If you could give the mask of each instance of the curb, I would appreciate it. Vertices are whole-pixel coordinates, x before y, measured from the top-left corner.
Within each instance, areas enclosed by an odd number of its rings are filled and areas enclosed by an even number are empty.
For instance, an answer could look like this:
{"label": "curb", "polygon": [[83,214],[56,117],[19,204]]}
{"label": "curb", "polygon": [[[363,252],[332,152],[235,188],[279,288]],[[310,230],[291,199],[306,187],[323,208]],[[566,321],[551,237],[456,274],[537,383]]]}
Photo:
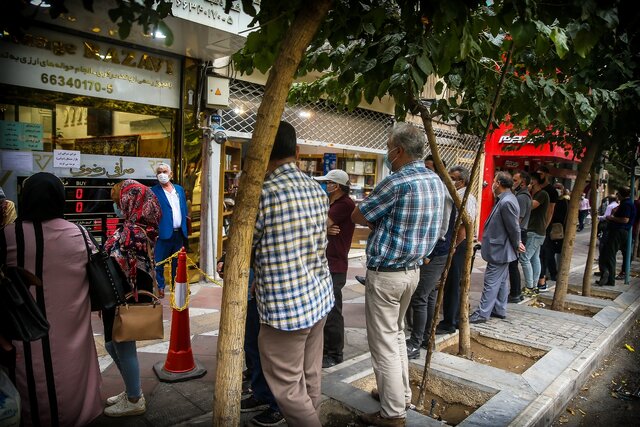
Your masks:
{"label": "curb", "polygon": [[616,318],[610,326],[606,328],[597,341],[579,355],[560,375],[508,425],[512,426],[548,426],[561,414],[572,399],[586,382],[591,374],[616,345],[620,342],[640,312],[640,296]]}

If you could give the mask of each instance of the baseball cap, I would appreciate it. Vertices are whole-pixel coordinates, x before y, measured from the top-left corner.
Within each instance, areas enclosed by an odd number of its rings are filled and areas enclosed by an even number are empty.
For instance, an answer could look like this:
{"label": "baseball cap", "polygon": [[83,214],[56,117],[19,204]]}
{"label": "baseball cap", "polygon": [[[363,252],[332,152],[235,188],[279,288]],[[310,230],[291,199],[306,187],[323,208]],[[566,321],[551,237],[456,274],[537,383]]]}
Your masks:
{"label": "baseball cap", "polygon": [[331,181],[344,186],[349,186],[349,175],[345,171],[338,169],[334,169],[329,171],[326,175],[314,178],[318,181]]}

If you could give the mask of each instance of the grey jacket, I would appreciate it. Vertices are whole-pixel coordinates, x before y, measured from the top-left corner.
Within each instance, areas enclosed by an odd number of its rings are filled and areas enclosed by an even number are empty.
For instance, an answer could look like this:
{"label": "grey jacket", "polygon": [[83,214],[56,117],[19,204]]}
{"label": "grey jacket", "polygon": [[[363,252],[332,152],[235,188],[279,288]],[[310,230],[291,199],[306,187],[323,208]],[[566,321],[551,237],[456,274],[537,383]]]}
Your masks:
{"label": "grey jacket", "polygon": [[520,244],[519,206],[516,198],[510,190],[508,190],[499,195],[495,205],[484,225],[481,253],[482,257],[485,261],[497,264],[509,263],[517,258],[519,244]]}

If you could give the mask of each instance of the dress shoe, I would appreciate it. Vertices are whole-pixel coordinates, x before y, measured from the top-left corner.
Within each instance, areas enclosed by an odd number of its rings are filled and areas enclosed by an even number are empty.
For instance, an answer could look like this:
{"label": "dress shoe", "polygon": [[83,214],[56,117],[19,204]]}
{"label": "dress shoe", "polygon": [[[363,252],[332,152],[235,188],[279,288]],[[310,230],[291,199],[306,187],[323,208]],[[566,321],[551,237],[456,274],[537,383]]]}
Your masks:
{"label": "dress shoe", "polygon": [[407,344],[407,355],[408,359],[415,359],[420,357],[420,347],[418,346],[414,346],[408,343]]}
{"label": "dress shoe", "polygon": [[506,319],[506,315],[501,315],[494,312],[493,311],[490,315],[490,317],[492,317],[500,319]]}
{"label": "dress shoe", "polygon": [[356,275],[355,278],[360,284],[365,285],[366,279],[366,277],[364,276],[360,276]]}
{"label": "dress shoe", "polygon": [[482,317],[476,313],[475,313],[470,316],[469,321],[470,324],[475,324],[486,323],[487,321],[487,319]]}
{"label": "dress shoe", "polygon": [[[375,400],[379,402],[380,400],[380,396],[378,391],[377,388],[373,388],[370,393],[371,397]],[[409,401],[405,402],[406,406],[405,407],[406,410],[415,409],[415,406]]]}
{"label": "dress shoe", "polygon": [[518,303],[522,301],[524,299],[522,295],[518,295],[516,296],[511,296],[508,298],[508,302],[511,303]]}
{"label": "dress shoe", "polygon": [[380,412],[366,414],[366,413],[359,415],[359,420],[368,426],[393,427],[406,425],[406,418],[385,418],[381,416]]}
{"label": "dress shoe", "polygon": [[436,335],[438,335],[451,334],[456,332],[456,328],[453,326],[447,326],[440,324],[438,324],[436,328]]}
{"label": "dress shoe", "polygon": [[323,356],[322,363],[322,368],[329,368],[343,362],[341,360],[339,361],[334,358],[330,356]]}

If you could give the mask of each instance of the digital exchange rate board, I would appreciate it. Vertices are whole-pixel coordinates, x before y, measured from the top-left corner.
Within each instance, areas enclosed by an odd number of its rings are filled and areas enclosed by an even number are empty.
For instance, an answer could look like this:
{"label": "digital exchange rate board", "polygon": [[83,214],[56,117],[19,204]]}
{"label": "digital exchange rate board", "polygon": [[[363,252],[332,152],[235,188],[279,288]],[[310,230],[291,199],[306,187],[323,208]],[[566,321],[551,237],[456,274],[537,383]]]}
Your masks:
{"label": "digital exchange rate board", "polygon": [[[102,243],[115,231],[121,220],[115,215],[111,195],[111,188],[121,180],[102,178],[70,178],[61,178],[65,188],[65,219],[83,226],[94,235],[98,243]],[[137,181],[148,186],[155,185],[156,181],[142,179]],[[26,177],[18,177],[18,192],[21,192],[22,184]]]}

